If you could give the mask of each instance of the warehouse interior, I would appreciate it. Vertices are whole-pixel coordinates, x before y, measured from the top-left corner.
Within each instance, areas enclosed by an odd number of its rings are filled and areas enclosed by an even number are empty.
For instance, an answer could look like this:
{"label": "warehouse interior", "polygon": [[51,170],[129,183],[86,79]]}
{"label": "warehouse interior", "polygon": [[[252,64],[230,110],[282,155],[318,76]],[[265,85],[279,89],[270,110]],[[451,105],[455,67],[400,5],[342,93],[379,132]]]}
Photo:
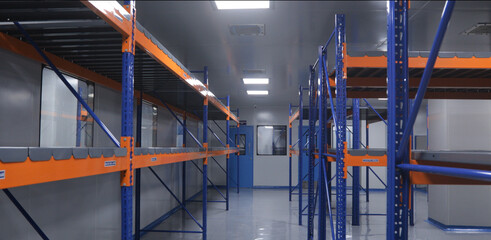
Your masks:
{"label": "warehouse interior", "polygon": [[0,12],[0,186],[0,240],[70,239],[121,240],[185,239],[235,240],[418,239],[491,239],[491,117],[491,1],[169,1],[83,1],[2,1]]}

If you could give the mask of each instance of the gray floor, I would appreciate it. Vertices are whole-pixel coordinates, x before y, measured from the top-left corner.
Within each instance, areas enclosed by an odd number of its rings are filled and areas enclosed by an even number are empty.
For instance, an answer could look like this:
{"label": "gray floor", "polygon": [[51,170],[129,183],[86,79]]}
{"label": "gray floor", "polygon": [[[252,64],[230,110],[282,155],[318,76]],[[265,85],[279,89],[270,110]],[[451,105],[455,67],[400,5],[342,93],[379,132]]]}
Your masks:
{"label": "gray floor", "polygon": [[[239,196],[234,192],[230,192],[230,210],[226,212],[224,203],[208,203],[208,240],[291,240],[306,239],[306,225],[298,226],[298,199],[295,195],[292,202],[288,202],[288,190],[266,189],[241,189]],[[426,222],[427,216],[427,194],[423,192],[415,192],[415,227],[410,227],[409,234],[409,239],[418,240],[436,240],[440,239],[451,240],[463,239],[468,240],[491,239],[491,233],[459,233],[443,231]],[[351,227],[351,218],[348,216],[347,239],[378,239],[385,239],[385,216],[361,216],[360,222],[361,226]],[[175,214],[155,229],[166,230],[178,230],[182,229],[196,231],[201,230],[185,212],[181,211]],[[385,192],[371,192],[369,204],[364,201],[366,195],[362,194],[361,213],[385,213]],[[142,239],[146,240],[161,239],[202,239],[201,234],[191,233],[184,234],[180,233],[147,233]],[[201,223],[201,203],[189,203],[189,209]],[[215,199],[219,200],[213,189],[209,189],[209,199]],[[348,199],[348,206],[351,206],[351,199]],[[330,239],[330,229],[328,229],[328,239]],[[348,213],[352,212],[349,207]]]}

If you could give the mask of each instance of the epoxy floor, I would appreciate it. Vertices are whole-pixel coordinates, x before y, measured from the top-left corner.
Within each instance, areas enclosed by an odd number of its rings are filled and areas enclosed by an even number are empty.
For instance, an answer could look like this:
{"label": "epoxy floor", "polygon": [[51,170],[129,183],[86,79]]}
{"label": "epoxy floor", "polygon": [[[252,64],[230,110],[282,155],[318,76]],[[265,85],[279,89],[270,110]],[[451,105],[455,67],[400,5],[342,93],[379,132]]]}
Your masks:
{"label": "epoxy floor", "polygon": [[[294,195],[292,202],[288,201],[288,189],[241,189],[240,194],[235,194],[235,189],[231,189],[230,196],[230,211],[225,211],[225,203],[208,203],[208,240],[301,240],[306,239],[306,215],[304,219],[304,226],[298,225],[298,197]],[[409,228],[409,240],[478,240],[491,239],[491,233],[467,233],[445,232],[426,222],[427,216],[427,193],[416,191],[415,196],[415,226]],[[386,216],[360,216],[360,226],[351,226],[351,217],[348,217],[347,234],[347,239],[374,240],[385,240]],[[179,211],[154,229],[183,230],[197,231],[201,230],[184,211]],[[370,192],[370,203],[365,202],[365,195],[361,193],[361,213],[385,213],[385,192]],[[150,232],[141,238],[145,240],[170,239],[174,240],[183,239],[202,239],[202,235],[194,233],[172,233]],[[201,223],[201,203],[188,203],[188,208]],[[214,189],[209,188],[209,199],[220,200]],[[351,197],[349,197],[347,206],[351,206]],[[327,239],[331,239],[329,226]],[[351,213],[351,207],[346,212]]]}

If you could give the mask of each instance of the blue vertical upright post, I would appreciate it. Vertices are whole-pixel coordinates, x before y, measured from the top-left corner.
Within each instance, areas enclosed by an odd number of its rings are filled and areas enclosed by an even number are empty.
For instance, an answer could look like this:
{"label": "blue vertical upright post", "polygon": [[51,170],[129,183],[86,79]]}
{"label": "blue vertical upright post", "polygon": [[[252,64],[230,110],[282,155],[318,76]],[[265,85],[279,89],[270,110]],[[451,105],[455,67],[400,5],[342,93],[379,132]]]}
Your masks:
{"label": "blue vertical upright post", "polygon": [[[391,0],[388,6],[388,29],[387,34],[388,44],[387,48],[388,56],[387,74],[388,78],[388,130],[387,153],[388,157],[387,170],[387,228],[386,239],[395,240],[406,240],[408,237],[408,193],[409,189],[408,178],[402,170],[396,168],[396,165],[407,161],[408,155],[401,158],[397,157],[397,149],[399,148],[401,137],[404,131],[408,114],[408,82],[407,29],[407,22],[408,0],[403,0],[399,1]],[[406,148],[404,151],[408,152]]]}
{"label": "blue vertical upright post", "polygon": [[317,82],[318,90],[318,116],[319,132],[317,136],[319,156],[319,176],[317,183],[319,186],[319,194],[318,192],[319,200],[318,225],[318,240],[326,240],[326,210],[327,194],[324,179],[325,158],[327,158],[322,154],[327,153],[325,146],[326,125],[325,120],[325,105],[327,104],[326,99],[326,90],[327,86],[324,87],[323,60],[323,47],[319,45],[318,50],[318,56],[319,58]]}
{"label": "blue vertical upright post", "polygon": [[[203,160],[203,185],[202,204],[203,218],[202,222],[203,230],[203,240],[207,240],[207,177],[208,179],[207,172],[208,159],[206,156]],[[204,96],[203,111],[203,145],[205,149],[206,153],[208,153],[208,95]],[[204,84],[208,89],[208,69],[206,65],[204,68]]]}
{"label": "blue vertical upright post", "polygon": [[346,239],[346,180],[344,177],[344,145],[346,141],[346,81],[347,75],[344,63],[344,58],[346,53],[345,42],[345,14],[336,14],[335,18],[336,34],[336,95],[336,138],[337,147],[336,153],[337,157],[336,162],[336,218],[336,240],[342,240]]}
{"label": "blue vertical upright post", "polygon": [[303,196],[303,171],[302,167],[303,163],[303,147],[304,149],[303,142],[303,98],[302,87],[300,84],[299,89],[299,116],[298,137],[299,137],[298,144],[299,153],[298,156],[298,181],[299,203],[299,225],[302,225],[303,206],[302,202]]}
{"label": "blue vertical upright post", "polygon": [[[366,180],[366,188],[365,186],[366,194],[366,202],[369,202],[369,190],[370,188],[369,183],[369,179],[370,167],[366,166],[368,167],[365,167],[366,171],[366,176],[365,174]],[[368,108],[365,112],[366,120],[366,144],[366,149],[369,149],[369,131],[368,114]]]}
{"label": "blue vertical upright post", "polygon": [[[240,193],[240,151],[239,151],[236,156],[236,162],[237,170],[236,168],[237,183],[237,187],[236,192],[239,193]],[[237,123],[236,134],[235,139],[237,148],[241,147],[240,146],[240,136],[239,132],[240,127],[240,123]],[[237,117],[239,117],[239,110],[237,107]]]}
{"label": "blue vertical upright post", "polygon": [[[230,112],[231,114],[230,107],[230,97],[231,96],[227,95],[227,101],[226,99],[227,109],[229,113],[227,116],[226,121],[226,147],[229,148],[231,143],[230,142]],[[229,210],[229,162],[230,156],[228,153],[226,156],[226,210]]]}
{"label": "blue vertical upright post", "polygon": [[[186,201],[186,161],[183,161],[182,164],[182,203],[185,207]],[[183,129],[187,128],[187,117],[186,112],[183,116],[183,127],[182,125],[183,130],[182,135],[183,135],[182,140],[182,147],[186,147],[186,138],[187,134],[185,130]]]}
{"label": "blue vertical upright post", "polygon": [[[352,190],[353,188],[352,199],[352,225],[359,226],[360,208],[360,167],[354,167],[352,168],[353,174],[353,183]],[[352,99],[352,103],[353,107],[352,109],[353,113],[352,115],[353,135],[352,141],[353,145],[353,149],[360,149],[360,108],[359,99]]]}
{"label": "blue vertical upright post", "polygon": [[[290,150],[292,147],[292,125],[293,124],[289,123],[289,136],[288,134],[289,142],[289,201],[293,200],[292,199],[292,154]],[[289,104],[289,120],[292,116],[292,106],[293,105]]]}
{"label": "blue vertical upright post", "polygon": [[[135,169],[135,240],[140,240],[140,233],[141,225],[140,227],[141,213],[141,169]],[[141,147],[141,139],[142,117],[142,103],[143,99],[142,98],[143,93],[144,92],[140,91],[140,95],[138,101],[137,107],[136,132],[136,138],[135,147]]]}
{"label": "blue vertical upright post", "polygon": [[[77,103],[77,117],[76,121],[77,125],[76,138],[76,147],[80,147],[81,145],[81,141],[82,123],[81,118],[82,104],[78,102]],[[78,87],[78,94],[82,96],[83,94],[82,90],[83,91],[81,87]]]}
{"label": "blue vertical upright post", "polygon": [[123,240],[130,240],[133,238],[132,233],[133,225],[132,221],[133,205],[133,166],[132,162],[133,158],[134,143],[133,134],[133,109],[134,87],[134,63],[135,43],[134,34],[136,17],[134,0],[124,0],[124,8],[127,10],[131,17],[132,26],[131,33],[126,39],[123,39],[122,50],[122,116],[121,147],[127,148],[128,154],[127,153],[128,159],[126,170],[121,173],[121,208],[122,212],[121,216],[122,228],[122,232],[121,236]]}
{"label": "blue vertical upright post", "polygon": [[315,200],[314,185],[314,176],[315,154],[315,135],[316,129],[315,125],[316,119],[316,107],[315,101],[317,93],[315,86],[315,70],[311,64],[310,69],[309,88],[309,141],[308,148],[309,146],[308,155],[308,218],[308,240],[313,239],[314,233],[313,229],[315,208],[314,204]]}

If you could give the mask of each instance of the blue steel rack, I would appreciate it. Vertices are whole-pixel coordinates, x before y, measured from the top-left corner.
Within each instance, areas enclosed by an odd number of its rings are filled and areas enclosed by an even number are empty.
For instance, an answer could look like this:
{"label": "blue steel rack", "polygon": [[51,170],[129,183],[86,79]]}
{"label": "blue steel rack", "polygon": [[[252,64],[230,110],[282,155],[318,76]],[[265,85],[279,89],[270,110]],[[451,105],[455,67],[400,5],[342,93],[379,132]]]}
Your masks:
{"label": "blue steel rack", "polygon": [[[36,43],[36,38],[32,38],[22,25],[23,17],[15,15],[16,10],[10,13],[15,25],[21,33],[20,37],[27,41],[30,45],[1,32],[1,47],[49,65],[79,102],[76,113],[80,115],[82,105],[115,145],[116,149],[100,148],[62,149],[74,154],[58,159],[52,149],[43,149],[52,154],[45,159],[40,160],[36,166],[31,165],[33,155],[30,148],[22,148],[16,149],[2,148],[2,158],[0,164],[1,169],[9,169],[9,179],[2,181],[0,187],[41,237],[43,239],[50,239],[11,193],[8,188],[46,182],[121,171],[121,239],[139,239],[141,234],[149,231],[202,233],[205,240],[207,231],[206,220],[207,194],[208,182],[219,191],[207,176],[207,158],[226,154],[227,164],[226,209],[229,209],[228,182],[228,167],[229,155],[238,151],[229,147],[229,120],[238,122],[238,118],[230,111],[230,99],[227,95],[227,106],[223,105],[207,88],[207,69],[205,68],[205,83],[201,84],[189,75],[186,69],[153,39],[148,38],[137,25],[136,18],[135,1],[124,1],[123,6],[114,1],[104,3],[83,1],[79,3],[67,3],[70,7],[91,8],[87,15],[82,14],[80,18],[101,18],[114,28],[103,26],[106,28],[123,34],[122,54],[121,85],[111,79],[89,70],[80,65],[75,64],[50,53]],[[177,78],[203,96],[203,143],[204,151],[190,149],[184,152],[161,148],[147,149],[138,148],[141,142],[141,129],[137,129],[136,142],[133,135],[133,101],[135,94],[135,56],[137,44],[156,60],[160,67],[176,73]],[[194,231],[152,230],[151,228],[166,218],[161,218],[145,228],[140,230],[140,195],[141,171],[142,167],[147,167],[177,201],[179,205],[173,212],[182,209],[190,214],[203,231]],[[182,201],[173,193],[151,167],[169,163],[191,161],[203,157],[203,170],[199,169],[203,174],[203,222],[201,226],[185,207],[186,197],[183,190]],[[120,88],[122,93],[121,137],[120,141],[113,135],[80,95],[79,91],[72,88],[61,71],[116,89]],[[208,148],[208,101],[221,112],[225,114],[227,127],[226,133],[227,143],[223,148]],[[156,104],[165,106],[176,117],[174,110],[178,110],[184,116],[184,127],[189,134],[185,126],[187,116],[186,112],[169,105],[164,101],[146,94],[141,90],[139,94],[137,128],[141,128],[141,106],[143,98]],[[27,152],[19,160],[6,159],[5,153],[14,151]],[[22,176],[36,170],[49,172],[40,177],[28,178]],[[114,168],[101,168],[99,164],[110,158],[115,164]],[[133,216],[133,188],[135,184],[135,216]],[[42,20],[43,15],[32,14],[31,19]],[[18,7],[14,2],[10,7],[29,8],[21,3]],[[64,169],[63,174],[48,174]],[[133,219],[135,219],[136,231],[133,236]],[[70,31],[84,31],[75,26]],[[85,156],[79,153],[77,158],[75,152],[85,152]],[[82,128],[77,120],[77,129]],[[64,9],[58,9],[52,13],[56,16],[56,12]],[[77,135],[77,145],[79,145],[79,136]],[[183,178],[185,178],[185,171],[183,166]],[[120,38],[115,40],[121,44]],[[132,173],[135,172],[135,180]],[[143,149],[146,153],[142,154]]]}

